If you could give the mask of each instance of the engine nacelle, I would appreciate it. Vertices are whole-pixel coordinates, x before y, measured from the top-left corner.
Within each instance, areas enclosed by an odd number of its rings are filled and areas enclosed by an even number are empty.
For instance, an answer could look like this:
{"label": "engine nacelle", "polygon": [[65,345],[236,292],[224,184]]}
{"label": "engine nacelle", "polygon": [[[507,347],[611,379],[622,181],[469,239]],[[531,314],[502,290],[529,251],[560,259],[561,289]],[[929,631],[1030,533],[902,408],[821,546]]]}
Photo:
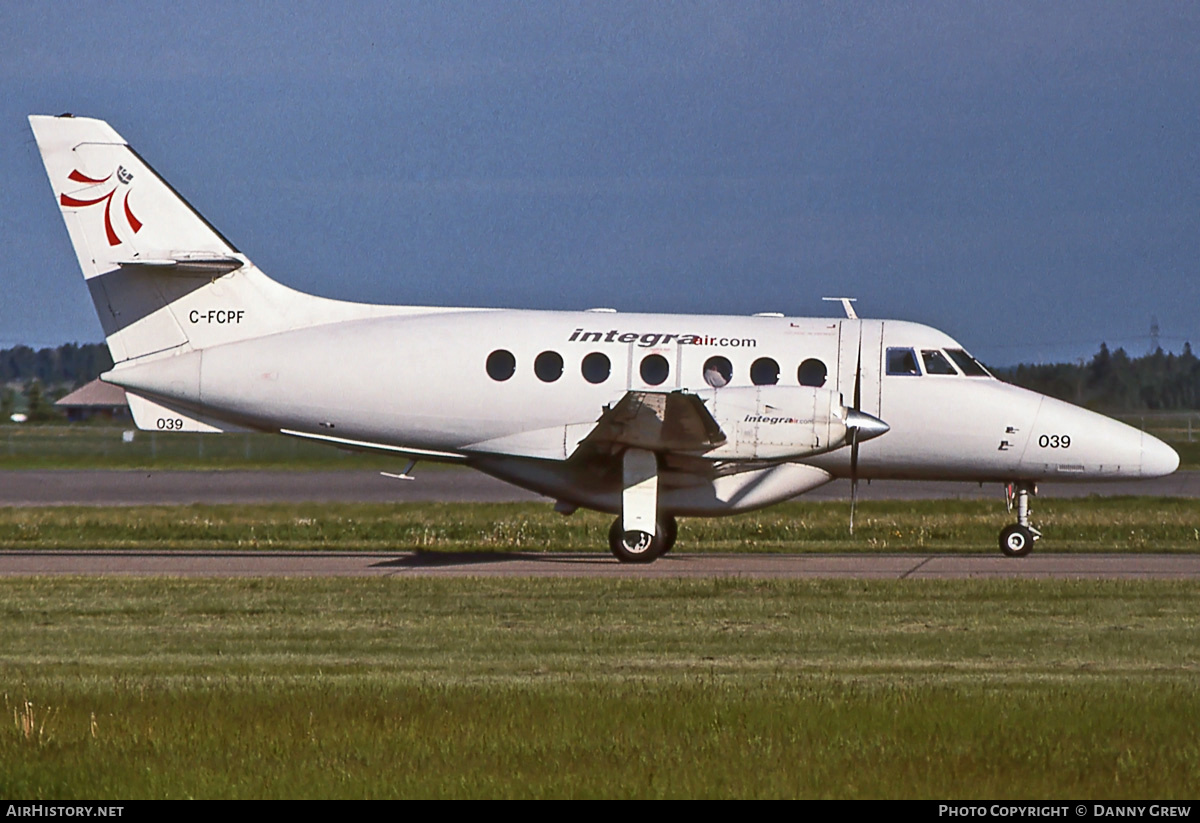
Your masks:
{"label": "engine nacelle", "polygon": [[823,453],[846,444],[850,411],[843,403],[840,393],[812,387],[758,386],[713,389],[697,392],[727,437],[727,443],[707,453],[705,457],[731,460],[796,458]]}

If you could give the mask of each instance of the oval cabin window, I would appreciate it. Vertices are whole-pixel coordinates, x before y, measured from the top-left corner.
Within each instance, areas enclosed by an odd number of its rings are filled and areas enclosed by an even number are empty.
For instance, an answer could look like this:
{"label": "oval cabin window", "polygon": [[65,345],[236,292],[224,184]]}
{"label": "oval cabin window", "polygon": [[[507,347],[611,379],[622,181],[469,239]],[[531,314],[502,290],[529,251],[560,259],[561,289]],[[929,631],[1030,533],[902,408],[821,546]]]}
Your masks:
{"label": "oval cabin window", "polygon": [[640,372],[643,382],[650,385],[660,385],[666,380],[669,374],[669,362],[662,356],[655,353],[644,358],[641,363]]}
{"label": "oval cabin window", "polygon": [[703,376],[706,383],[715,388],[723,387],[731,383],[733,370],[731,362],[727,358],[718,355],[709,358],[705,362],[703,368]]}
{"label": "oval cabin window", "polygon": [[803,361],[799,366],[797,375],[799,383],[804,386],[819,387],[823,386],[826,381],[828,373],[826,365],[822,361],[810,358]]}
{"label": "oval cabin window", "polygon": [[538,378],[544,382],[554,382],[562,376],[563,370],[563,358],[555,351],[544,351],[535,358],[534,370]]}
{"label": "oval cabin window", "polygon": [[605,382],[611,374],[611,364],[609,359],[604,353],[594,352],[584,357],[581,366],[582,375],[589,383],[597,384]]}
{"label": "oval cabin window", "polygon": [[506,381],[514,375],[516,363],[514,355],[506,350],[496,350],[489,355],[486,362],[486,369],[488,376],[497,381]]}
{"label": "oval cabin window", "polygon": [[751,380],[754,385],[774,385],[778,383],[779,377],[779,367],[776,361],[771,358],[761,358],[754,361],[750,370]]}

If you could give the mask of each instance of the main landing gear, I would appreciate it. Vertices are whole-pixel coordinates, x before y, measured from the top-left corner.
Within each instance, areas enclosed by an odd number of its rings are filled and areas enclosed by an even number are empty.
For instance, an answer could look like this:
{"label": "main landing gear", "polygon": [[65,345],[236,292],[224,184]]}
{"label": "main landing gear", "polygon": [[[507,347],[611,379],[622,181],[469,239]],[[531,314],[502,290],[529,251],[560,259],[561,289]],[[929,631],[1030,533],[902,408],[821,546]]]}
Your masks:
{"label": "main landing gear", "polygon": [[613,523],[609,533],[610,549],[620,562],[635,563],[648,563],[669,552],[673,548],[677,535],[677,521],[672,516],[661,516],[657,521],[655,535],[639,530],[625,531],[622,518],[618,517]]}
{"label": "main landing gear", "polygon": [[1006,500],[1008,509],[1011,513],[1015,505],[1017,510],[1018,522],[1003,529],[999,537],[999,545],[1002,552],[1008,557],[1022,557],[1028,555],[1032,549],[1035,541],[1041,537],[1041,533],[1030,525],[1029,497],[1037,492],[1036,484],[1025,482],[1014,482],[1006,485]]}
{"label": "main landing gear", "polygon": [[654,453],[644,449],[628,448],[622,456],[623,489],[621,514],[612,525],[609,535],[610,549],[620,562],[635,563],[649,563],[671,550],[677,535],[677,523],[672,516],[658,514],[658,459]]}

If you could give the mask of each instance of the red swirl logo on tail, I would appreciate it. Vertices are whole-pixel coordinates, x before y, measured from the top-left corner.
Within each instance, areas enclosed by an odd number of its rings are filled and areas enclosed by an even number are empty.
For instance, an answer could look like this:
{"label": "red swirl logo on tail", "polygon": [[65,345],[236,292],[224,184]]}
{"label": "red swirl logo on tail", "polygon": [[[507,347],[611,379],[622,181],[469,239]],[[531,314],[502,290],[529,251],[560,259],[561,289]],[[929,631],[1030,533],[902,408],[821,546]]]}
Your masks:
{"label": "red swirl logo on tail", "polygon": [[[123,166],[119,166],[116,171],[101,179],[92,178],[74,169],[67,178],[72,181],[97,187],[105,185],[112,181],[111,187],[104,193],[91,199],[81,199],[64,193],[60,197],[61,205],[69,207],[84,207],[104,203],[104,224],[109,246],[117,246],[122,242],[114,230],[112,215],[112,204],[115,194],[122,185],[128,185],[133,176]],[[121,208],[130,229],[136,234],[144,225],[133,213],[128,202],[129,192],[126,188],[121,199]]]}

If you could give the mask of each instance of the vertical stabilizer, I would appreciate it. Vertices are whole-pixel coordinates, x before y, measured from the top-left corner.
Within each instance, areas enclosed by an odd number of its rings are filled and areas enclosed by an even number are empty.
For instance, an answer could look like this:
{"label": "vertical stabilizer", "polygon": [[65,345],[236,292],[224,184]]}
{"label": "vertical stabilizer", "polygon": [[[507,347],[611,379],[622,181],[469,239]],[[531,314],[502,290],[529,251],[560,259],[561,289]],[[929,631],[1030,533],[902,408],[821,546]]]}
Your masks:
{"label": "vertical stabilizer", "polygon": [[398,307],[376,307],[324,299],[294,291],[265,276],[165,181],[104,121],[83,117],[33,115],[29,119],[55,196],[116,364],[149,356],[183,352],[323,323],[396,313]]}
{"label": "vertical stabilizer", "polygon": [[30,116],[30,123],[83,273],[88,280],[140,261],[160,263],[180,258],[233,260],[238,251],[150,168],[107,123],[91,118]]}
{"label": "vertical stabilizer", "polygon": [[[188,345],[192,335],[171,305],[188,295],[210,287],[216,278],[249,265],[248,261],[156,173],[107,123],[92,118],[32,116],[29,120],[59,208],[116,363]],[[235,312],[241,307],[236,300],[224,307]]]}

